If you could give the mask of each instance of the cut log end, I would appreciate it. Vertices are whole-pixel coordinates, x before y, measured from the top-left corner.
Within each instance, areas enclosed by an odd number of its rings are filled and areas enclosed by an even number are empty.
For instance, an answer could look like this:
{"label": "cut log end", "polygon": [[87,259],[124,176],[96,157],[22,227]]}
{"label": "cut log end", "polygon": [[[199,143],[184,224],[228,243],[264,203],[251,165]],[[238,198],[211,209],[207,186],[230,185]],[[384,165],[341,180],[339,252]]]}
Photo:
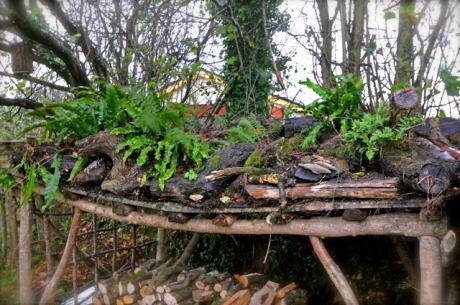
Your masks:
{"label": "cut log end", "polygon": [[446,170],[444,170],[441,166],[434,164],[427,164],[422,167],[419,176],[418,181],[418,185],[421,190],[425,193],[434,195],[438,195],[444,192],[449,188],[450,184],[450,180],[449,175]]}

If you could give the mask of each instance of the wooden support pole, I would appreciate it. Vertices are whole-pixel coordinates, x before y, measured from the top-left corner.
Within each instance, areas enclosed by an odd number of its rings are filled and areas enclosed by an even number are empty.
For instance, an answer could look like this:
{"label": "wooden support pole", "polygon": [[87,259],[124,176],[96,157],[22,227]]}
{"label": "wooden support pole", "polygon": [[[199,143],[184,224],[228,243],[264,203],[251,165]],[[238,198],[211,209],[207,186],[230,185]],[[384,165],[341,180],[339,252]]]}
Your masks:
{"label": "wooden support pole", "polygon": [[0,213],[1,235],[1,261],[6,261],[7,255],[7,250],[8,246],[7,243],[8,237],[6,207],[5,209],[7,198],[7,194],[0,193]]}
{"label": "wooden support pole", "polygon": [[53,241],[52,236],[50,230],[49,222],[49,218],[48,215],[44,214],[43,217],[43,233],[45,244],[45,251],[47,266],[47,273],[49,278],[51,277],[54,271],[55,265],[54,259],[52,255],[53,250],[52,241]]}
{"label": "wooden support pole", "polygon": [[19,247],[19,301],[21,305],[33,305],[32,277],[32,253],[31,249],[32,231],[32,207],[30,201],[20,208]]}
{"label": "wooden support pole", "polygon": [[[284,225],[270,225],[264,220],[238,220],[229,227],[223,227],[212,224],[212,220],[204,219],[191,219],[186,224],[169,223],[167,217],[153,214],[148,214],[132,211],[125,216],[115,214],[110,207],[99,204],[86,200],[73,200],[67,199],[58,194],[54,199],[59,202],[77,207],[83,211],[121,222],[173,230],[209,233],[251,235],[261,235],[278,234],[307,236],[338,237],[368,235],[401,235],[414,237],[427,236],[444,236],[447,231],[446,222],[425,222],[420,220],[418,214],[387,214],[372,216],[361,222],[350,222],[337,217],[316,217],[309,219],[296,219]],[[37,188],[36,191],[43,192],[43,188]]]}
{"label": "wooden support pole", "polygon": [[328,274],[331,280],[334,284],[346,305],[359,305],[358,301],[354,293],[345,276],[339,267],[334,261],[333,259],[329,254],[320,238],[314,236],[310,236],[309,238],[315,253]]}
{"label": "wooden support pole", "polygon": [[157,263],[161,263],[166,261],[168,255],[167,252],[168,248],[167,247],[167,242],[168,234],[167,230],[160,228],[158,228],[157,233],[157,238],[156,257],[156,261]]}
{"label": "wooden support pole", "polygon": [[420,305],[442,305],[442,269],[441,258],[440,241],[438,238],[430,236],[422,236],[420,239],[420,269],[421,273],[420,290]]}
{"label": "wooden support pole", "polygon": [[17,220],[16,216],[15,199],[14,192],[13,190],[8,194],[6,204],[8,218],[7,220],[8,224],[9,238],[9,258],[8,260],[10,267],[16,268],[17,262],[18,241],[17,234],[18,234],[17,229]]}
{"label": "wooden support pole", "polygon": [[46,286],[40,301],[38,305],[46,305],[51,304],[55,294],[57,286],[63,275],[66,267],[75,245],[76,239],[80,225],[80,221],[82,213],[79,208],[75,208],[66,244],[62,255],[58,265],[50,281]]}

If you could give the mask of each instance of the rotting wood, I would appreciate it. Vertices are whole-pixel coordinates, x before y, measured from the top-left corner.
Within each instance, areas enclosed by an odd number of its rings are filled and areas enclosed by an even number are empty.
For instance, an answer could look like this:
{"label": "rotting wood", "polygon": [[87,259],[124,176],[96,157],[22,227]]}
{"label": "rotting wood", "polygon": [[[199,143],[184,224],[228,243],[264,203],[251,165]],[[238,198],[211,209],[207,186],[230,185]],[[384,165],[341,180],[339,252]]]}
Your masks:
{"label": "rotting wood", "polygon": [[[111,208],[84,199],[74,200],[67,199],[61,195],[56,195],[55,201],[77,207],[83,211],[105,217],[122,222],[174,230],[208,233],[235,234],[248,235],[277,234],[333,237],[367,235],[400,235],[416,237],[423,236],[437,236],[442,237],[447,231],[445,222],[425,222],[420,220],[418,214],[399,213],[370,216],[363,222],[348,222],[336,217],[316,217],[309,219],[296,219],[284,225],[268,225],[265,220],[238,220],[230,227],[222,227],[213,225],[212,220],[204,219],[192,219],[184,224],[179,224],[168,222],[167,217],[154,214],[147,214],[134,211],[125,216],[115,215]],[[41,186],[35,189],[40,195],[45,191]]]}
{"label": "rotting wood", "polygon": [[232,167],[228,168],[224,168],[226,169],[212,171],[209,175],[205,176],[204,179],[206,182],[210,182],[225,178],[231,176],[235,176],[243,174],[247,174],[253,176],[257,176],[269,173],[271,169],[265,169],[253,167]]}
{"label": "rotting wood", "polygon": [[[225,213],[232,214],[257,213],[267,213],[280,211],[278,207],[243,207],[233,208],[229,207],[219,208],[204,209],[187,206],[173,202],[154,202],[130,199],[108,194],[91,193],[78,188],[64,188],[69,192],[84,196],[98,201],[103,200],[136,206],[169,213],[178,213],[197,214],[201,213],[214,214],[221,214]],[[426,198],[399,198],[384,200],[312,200],[307,203],[297,203],[285,207],[286,212],[320,211],[361,208],[364,209],[390,208],[397,209],[416,208],[420,208],[424,206],[426,202]]]}
{"label": "rotting wood", "polygon": [[442,305],[442,275],[441,258],[440,241],[438,238],[430,236],[422,236],[420,239],[420,248],[419,252],[420,260],[420,271],[421,275],[420,292],[420,305]]}
{"label": "rotting wood", "polygon": [[[384,199],[395,198],[399,196],[397,185],[399,179],[391,178],[386,179],[370,180],[366,181],[334,182],[329,181],[316,184],[307,183],[297,184],[293,187],[289,187],[285,189],[286,198],[293,199],[318,198],[363,198]],[[280,199],[280,193],[278,188],[272,186],[248,184],[245,188],[249,195],[256,199]]]}
{"label": "rotting wood", "polygon": [[339,266],[337,265],[329,254],[320,238],[315,236],[310,236],[310,241],[312,245],[313,249],[324,268],[328,274],[331,280],[334,284],[346,305],[359,305],[357,298],[354,293]]}
{"label": "rotting wood", "polygon": [[74,213],[69,231],[68,238],[62,255],[58,265],[51,279],[45,288],[45,289],[40,300],[39,305],[46,305],[52,303],[57,286],[64,273],[67,264],[73,249],[80,226],[80,222],[82,211],[77,207],[74,209]]}

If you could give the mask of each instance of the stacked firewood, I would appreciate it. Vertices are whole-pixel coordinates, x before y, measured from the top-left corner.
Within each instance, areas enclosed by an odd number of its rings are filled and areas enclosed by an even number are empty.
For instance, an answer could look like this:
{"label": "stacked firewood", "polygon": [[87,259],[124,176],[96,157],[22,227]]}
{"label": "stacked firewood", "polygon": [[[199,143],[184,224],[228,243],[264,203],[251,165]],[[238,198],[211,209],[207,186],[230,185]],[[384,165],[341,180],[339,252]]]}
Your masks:
{"label": "stacked firewood", "polygon": [[265,305],[304,304],[308,303],[306,291],[298,288],[295,282],[282,286],[277,283],[267,280],[264,275],[257,273],[242,275],[232,275],[226,272],[211,271],[207,272],[204,267],[170,273],[167,277],[164,267],[160,267],[155,270],[147,272],[145,268],[137,269],[134,274],[124,276],[117,279],[113,278],[98,283],[98,292],[93,298],[93,305],[133,305],[180,305],[194,304],[247,305]]}

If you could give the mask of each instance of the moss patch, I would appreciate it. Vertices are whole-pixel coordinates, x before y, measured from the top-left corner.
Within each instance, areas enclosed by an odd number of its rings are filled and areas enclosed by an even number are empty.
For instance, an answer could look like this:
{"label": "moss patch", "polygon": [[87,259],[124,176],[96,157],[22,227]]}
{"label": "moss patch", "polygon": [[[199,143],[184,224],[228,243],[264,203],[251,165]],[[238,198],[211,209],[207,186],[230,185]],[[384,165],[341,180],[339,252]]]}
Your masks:
{"label": "moss patch", "polygon": [[262,157],[260,152],[259,149],[257,149],[253,152],[252,152],[246,160],[244,166],[247,167],[260,167],[262,164]]}

